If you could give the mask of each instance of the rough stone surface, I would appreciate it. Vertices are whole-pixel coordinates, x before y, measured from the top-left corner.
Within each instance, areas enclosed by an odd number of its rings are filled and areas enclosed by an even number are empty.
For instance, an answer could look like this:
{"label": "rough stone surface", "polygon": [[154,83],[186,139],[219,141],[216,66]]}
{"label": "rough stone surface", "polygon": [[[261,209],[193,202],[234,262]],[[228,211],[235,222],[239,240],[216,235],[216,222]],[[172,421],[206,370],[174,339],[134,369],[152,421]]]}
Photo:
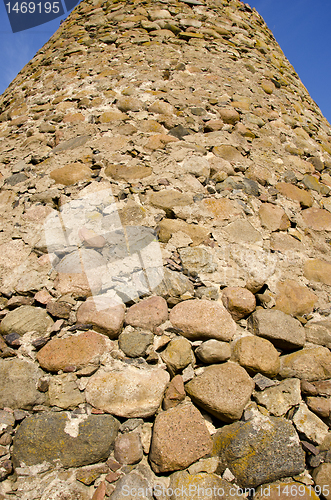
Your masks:
{"label": "rough stone surface", "polygon": [[184,469],[200,458],[211,452],[212,446],[212,441],[203,419],[199,411],[192,404],[183,404],[159,414],[156,418],[154,426],[151,447],[149,456],[153,470],[158,473]]}
{"label": "rough stone surface", "polygon": [[331,286],[331,263],[320,259],[311,259],[306,261],[304,265],[304,276],[310,281],[318,282],[326,284]]}
{"label": "rough stone surface", "polygon": [[318,208],[313,207],[307,209],[303,211],[302,216],[304,223],[310,228],[316,231],[331,231],[331,214],[326,210]]}
{"label": "rough stone surface", "polygon": [[30,331],[35,331],[41,334],[45,334],[48,329],[53,325],[53,320],[46,312],[44,309],[39,308],[26,305],[28,306],[22,306],[9,312],[2,321],[0,327],[0,332],[3,334],[9,334],[13,332],[23,335]]}
{"label": "rough stone surface", "polygon": [[321,445],[328,434],[329,430],[328,426],[319,418],[315,414],[310,411],[304,403],[301,403],[298,409],[294,415],[293,420],[294,424],[299,432],[305,435],[307,439],[313,442]]}
{"label": "rough stone surface", "polygon": [[278,283],[278,293],[276,297],[276,308],[287,314],[290,314],[294,316],[300,316],[311,313],[317,300],[317,296],[307,288],[292,280],[285,280],[282,282]]}
{"label": "rough stone surface", "polygon": [[91,464],[106,459],[113,447],[119,426],[118,421],[110,415],[83,415],[76,417],[72,414],[63,412],[57,413],[45,413],[27,417],[20,426],[16,434],[13,445],[13,457],[15,465],[24,464],[28,466],[40,464],[44,462],[54,463],[58,461],[64,467],[74,467]]}
{"label": "rough stone surface", "polygon": [[38,353],[37,358],[42,368],[51,372],[55,372],[62,370],[68,366],[74,366],[78,369],[87,365],[97,363],[100,357],[107,349],[107,341],[104,336],[93,331],[88,331],[70,337],[61,339],[55,338],[46,344]]}
{"label": "rough stone surface", "polygon": [[244,498],[237,489],[232,487],[231,483],[228,482],[217,475],[212,473],[207,473],[203,472],[195,474],[188,473],[187,471],[179,471],[174,473],[170,477],[170,483],[169,487],[174,491],[177,489],[178,495],[174,495],[170,498],[173,500],[177,499],[184,500],[186,491],[190,491],[190,498],[193,500],[198,500],[201,496],[201,492],[204,491],[211,494],[207,496],[212,500],[215,500],[221,497],[225,500],[230,500],[230,498],[234,498],[234,500],[239,500]]}
{"label": "rough stone surface", "polygon": [[294,377],[310,381],[319,380],[325,380],[331,377],[331,354],[328,348],[322,347],[318,347],[314,348],[306,348],[287,355],[280,358],[281,366],[279,374],[283,378],[290,378]]}
{"label": "rough stone surface", "polygon": [[331,498],[330,478],[331,470],[331,463],[324,463],[317,467],[313,472],[313,478],[315,482],[316,485],[320,487],[324,497],[327,499],[325,500],[330,500]]}
{"label": "rough stone surface", "polygon": [[126,324],[136,327],[147,328],[145,329],[153,330],[153,328],[158,326],[164,322],[168,319],[168,309],[166,301],[164,298],[156,296],[145,299],[129,308],[126,314],[125,320]]}
{"label": "rough stone surface", "polygon": [[210,339],[202,343],[195,351],[196,356],[202,361],[207,364],[213,364],[222,362],[228,360],[231,356],[231,348],[229,343],[220,341],[214,339]]}
{"label": "rough stone surface", "polygon": [[238,287],[228,287],[223,290],[222,295],[222,300],[224,305],[231,314],[235,321],[247,316],[255,310],[256,304],[255,296],[248,290],[244,288]]}
{"label": "rough stone surface", "polygon": [[143,451],[141,442],[140,437],[138,432],[129,432],[127,433],[118,435],[115,441],[114,450],[114,456],[117,461],[122,464],[133,464],[137,463],[142,459],[143,455]]}
{"label": "rough stone surface", "polygon": [[48,394],[50,403],[52,406],[56,406],[63,409],[73,409],[77,406],[85,401],[84,395],[79,389],[77,383],[77,379],[76,375],[72,374],[62,374],[55,377],[52,377],[49,384]]}
{"label": "rough stone surface", "polygon": [[131,329],[126,328],[120,335],[118,340],[120,349],[129,357],[135,357],[144,356],[149,345],[153,343],[154,336],[151,332],[147,332]]}
{"label": "rough stone surface", "polygon": [[171,340],[161,355],[162,359],[166,364],[171,374],[175,374],[179,371],[183,370],[188,364],[193,364],[195,360],[191,346],[190,342],[186,338],[182,337],[178,337]]}
{"label": "rough stone surface", "polygon": [[183,302],[177,305],[171,310],[169,318],[173,326],[179,330],[181,334],[190,339],[204,339],[213,338],[219,340],[230,341],[235,332],[235,324],[231,316],[221,303],[196,299]]}
{"label": "rough stone surface", "polygon": [[[0,441],[0,498],[16,500],[131,500],[139,498],[163,500],[171,494],[136,490],[159,482],[167,489],[172,480],[168,472],[153,474],[148,457],[155,418],[190,401],[184,387],[200,381],[214,370],[226,370],[226,376],[209,377],[201,396],[209,396],[202,415],[211,435],[227,427],[232,418],[242,418],[242,425],[268,411],[293,423],[298,406],[305,403],[311,412],[330,426],[330,321],[331,127],[307,91],[258,12],[240,0],[199,0],[138,2],[83,0],[0,96],[0,329],[14,318],[16,323],[0,333],[1,388]],[[13,468],[12,441],[27,418],[67,413],[77,423],[85,411],[99,417],[105,412],[117,413],[122,422],[120,434],[139,433],[144,456],[138,463],[120,465],[113,458],[90,455],[92,474],[78,466],[65,469],[52,463]],[[269,445],[265,470],[280,470],[282,482],[316,486],[308,474],[330,459],[330,444],[312,446],[311,424],[298,432],[306,459],[306,472],[300,476],[283,464],[291,462],[283,448],[294,441],[271,440],[266,430],[261,445],[238,445],[232,458],[261,449]],[[237,494],[237,480],[229,467],[216,471],[218,458],[206,455],[189,466],[177,484],[231,485],[223,493],[180,495],[231,498]],[[252,318],[261,310],[275,320],[265,321],[269,336],[251,331]],[[213,404],[232,417],[214,416]],[[44,435],[43,447],[53,439],[51,427]],[[33,312],[31,322],[27,314],[16,320],[29,306]],[[145,306],[156,300],[160,306],[153,310]],[[290,321],[275,321],[279,311]],[[122,486],[137,489],[126,495]],[[255,478],[253,466],[248,476]],[[260,480],[271,481],[267,474]]]}
{"label": "rough stone surface", "polygon": [[79,308],[77,312],[77,321],[82,324],[92,324],[95,330],[106,335],[110,338],[117,338],[122,326],[123,326],[125,313],[125,308],[124,304],[111,304],[106,300],[104,301],[102,296],[97,297],[89,297]]}
{"label": "rough stone surface", "polygon": [[286,230],[290,226],[290,222],[288,218],[283,209],[274,205],[267,203],[265,203],[260,206],[259,213],[261,220],[262,225],[271,231]]}
{"label": "rough stone surface", "polygon": [[301,398],[300,381],[295,378],[291,379],[287,379],[281,382],[276,386],[267,388],[260,392],[256,392],[254,396],[258,404],[266,407],[270,414],[279,417],[285,415],[290,408],[301,403]]}
{"label": "rough stone surface", "polygon": [[262,338],[251,336],[243,337],[236,342],[233,348],[233,356],[235,360],[249,372],[260,373],[270,377],[277,375],[280,367],[279,354],[271,342]]}
{"label": "rough stone surface", "polygon": [[254,500],[267,500],[267,498],[270,500],[286,500],[290,493],[292,499],[298,500],[300,497],[304,500],[318,500],[318,497],[314,490],[311,486],[299,483],[295,481],[288,481],[280,482],[278,481],[274,483],[266,484],[258,488],[256,493],[254,496]]}
{"label": "rough stone surface", "polygon": [[269,340],[271,342],[277,347],[288,349],[302,347],[305,343],[305,331],[299,321],[279,310],[267,310],[259,309],[253,313],[249,319],[249,328],[254,334]]}
{"label": "rough stone surface", "polygon": [[187,383],[185,389],[195,403],[221,420],[227,422],[240,419],[244,408],[250,397],[254,387],[254,383],[245,370],[236,364],[231,362],[218,365],[212,365],[206,368],[203,373]]}
{"label": "rough stone surface", "polygon": [[310,342],[321,346],[325,346],[331,349],[331,324],[330,320],[326,319],[326,320],[317,321],[311,320],[305,325],[306,337],[307,342]]}
{"label": "rough stone surface", "polygon": [[186,395],[182,375],[175,375],[169,384],[165,392],[163,402],[163,410],[167,410],[176,406],[182,401],[184,400]]}
{"label": "rough stone surface", "polygon": [[33,363],[26,360],[14,358],[5,360],[0,359],[0,403],[1,407],[8,407],[14,409],[18,408],[25,409],[30,409],[35,405],[42,404],[45,398],[44,395],[37,390],[38,379],[42,376],[42,371]]}
{"label": "rough stone surface", "polygon": [[161,403],[165,389],[170,378],[169,374],[164,370],[160,368],[143,370],[129,365],[119,366],[119,370],[105,371],[99,371],[91,377],[86,389],[86,401],[96,408],[110,413],[117,416],[129,418],[134,417],[145,417],[152,416],[156,411]]}
{"label": "rough stone surface", "polygon": [[298,435],[290,422],[281,418],[260,416],[247,422],[237,422],[218,431],[213,438],[214,443],[213,454],[220,456],[219,470],[229,468],[241,487],[253,487],[279,479],[301,473],[305,469],[304,453],[299,443]]}

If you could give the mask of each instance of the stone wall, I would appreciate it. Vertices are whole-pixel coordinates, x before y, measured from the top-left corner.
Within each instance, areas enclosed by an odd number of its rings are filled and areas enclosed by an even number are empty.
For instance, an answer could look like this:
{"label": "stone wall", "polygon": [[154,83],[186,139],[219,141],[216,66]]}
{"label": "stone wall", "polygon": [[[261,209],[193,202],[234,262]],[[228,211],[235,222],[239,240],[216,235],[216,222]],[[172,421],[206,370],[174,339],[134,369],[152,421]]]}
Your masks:
{"label": "stone wall", "polygon": [[258,13],[238,0],[82,2],[0,97],[0,319],[0,499],[27,500],[154,499],[281,498],[331,498],[331,327],[330,314],[331,256],[331,129]]}

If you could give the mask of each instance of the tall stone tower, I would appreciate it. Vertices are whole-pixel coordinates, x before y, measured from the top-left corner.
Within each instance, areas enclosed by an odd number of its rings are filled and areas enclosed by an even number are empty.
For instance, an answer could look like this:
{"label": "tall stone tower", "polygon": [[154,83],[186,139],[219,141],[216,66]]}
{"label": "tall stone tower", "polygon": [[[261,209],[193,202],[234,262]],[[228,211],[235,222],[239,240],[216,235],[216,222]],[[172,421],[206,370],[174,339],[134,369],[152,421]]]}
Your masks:
{"label": "tall stone tower", "polygon": [[330,437],[331,357],[330,287],[331,283],[331,129],[256,10],[238,0],[84,1],[80,4],[0,97],[0,208],[0,499],[26,500],[191,499],[248,498],[331,498],[331,441]]}

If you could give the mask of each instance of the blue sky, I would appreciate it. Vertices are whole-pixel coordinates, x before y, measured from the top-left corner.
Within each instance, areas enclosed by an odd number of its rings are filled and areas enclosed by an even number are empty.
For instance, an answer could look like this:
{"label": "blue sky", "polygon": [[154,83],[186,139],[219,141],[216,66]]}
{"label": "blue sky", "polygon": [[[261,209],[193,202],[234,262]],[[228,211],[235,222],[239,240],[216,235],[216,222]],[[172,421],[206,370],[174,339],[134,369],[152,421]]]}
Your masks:
{"label": "blue sky", "polygon": [[[331,81],[331,0],[251,0],[247,2],[262,15],[285,54],[290,61],[313,98],[321,109],[325,117],[331,122],[331,99],[330,95]],[[1,94],[22,68],[49,39],[59,26],[60,18],[54,20],[35,28],[12,34],[4,3],[0,0],[0,92]]]}

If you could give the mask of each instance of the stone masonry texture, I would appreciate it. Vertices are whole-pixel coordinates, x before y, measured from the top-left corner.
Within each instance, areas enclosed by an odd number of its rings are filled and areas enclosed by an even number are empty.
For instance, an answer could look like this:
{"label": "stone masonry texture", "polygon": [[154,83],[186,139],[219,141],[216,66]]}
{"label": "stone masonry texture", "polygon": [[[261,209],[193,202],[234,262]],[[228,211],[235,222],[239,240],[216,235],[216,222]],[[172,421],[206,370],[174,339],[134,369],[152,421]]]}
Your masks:
{"label": "stone masonry texture", "polygon": [[8,87],[0,99],[0,500],[74,500],[246,498],[242,489],[251,488],[249,499],[280,497],[330,498],[331,436],[331,128],[257,11],[240,0],[83,0]]}

